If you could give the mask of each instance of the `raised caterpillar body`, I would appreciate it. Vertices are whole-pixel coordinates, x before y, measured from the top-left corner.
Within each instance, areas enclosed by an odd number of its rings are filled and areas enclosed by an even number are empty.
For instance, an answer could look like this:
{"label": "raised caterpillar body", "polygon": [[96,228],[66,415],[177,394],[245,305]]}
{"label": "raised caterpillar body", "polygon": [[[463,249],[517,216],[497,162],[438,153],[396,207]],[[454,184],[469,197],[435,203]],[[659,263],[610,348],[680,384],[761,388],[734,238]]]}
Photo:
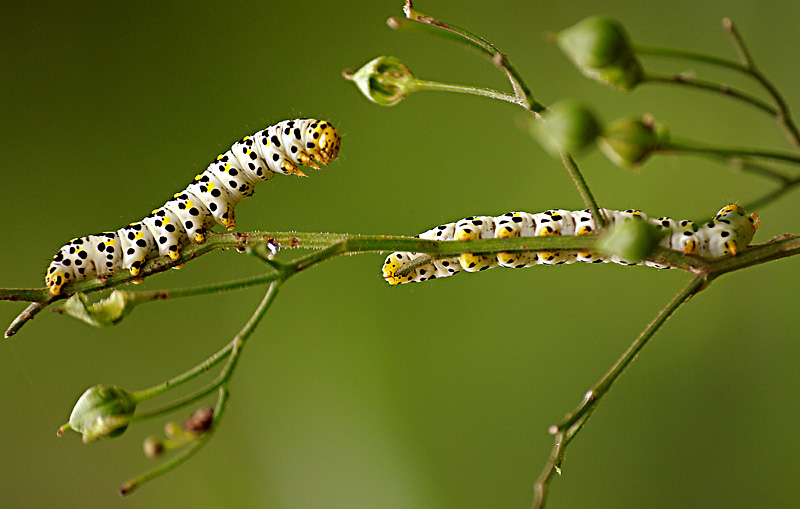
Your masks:
{"label": "raised caterpillar body", "polygon": [[[645,220],[667,233],[659,243],[664,247],[685,253],[710,258],[734,255],[749,245],[758,226],[758,215],[748,215],[735,203],[722,208],[712,220],[699,226],[688,220],[678,221],[665,217],[654,219],[637,210],[620,211],[600,209],[609,224],[633,220]],[[658,268],[667,268],[651,261],[631,262],[614,255],[609,257],[589,252],[567,253],[541,251],[531,252],[499,253],[495,255],[477,255],[465,253],[457,257],[438,258],[413,268],[405,275],[398,274],[423,254],[396,251],[388,256],[383,266],[383,275],[387,282],[393,285],[450,276],[462,270],[474,272],[498,266],[513,268],[580,262],[588,263],[611,262],[627,265],[642,264]],[[527,237],[557,235],[583,235],[596,232],[596,225],[589,211],[549,210],[541,213],[511,212],[498,217],[474,216],[436,227],[417,236],[430,240],[469,240],[493,238]]]}
{"label": "raised caterpillar body", "polygon": [[62,247],[54,257],[47,271],[45,282],[52,294],[59,295],[62,285],[97,275],[102,276],[126,268],[136,276],[145,262],[162,254],[178,260],[180,248],[191,241],[202,243],[205,239],[205,231],[219,223],[231,231],[235,226],[234,207],[243,199],[253,194],[255,184],[270,179],[276,173],[305,176],[296,165],[319,169],[318,163],[325,165],[337,157],[340,146],[340,135],[328,122],[312,119],[296,119],[283,121],[236,142],[230,149],[216,158],[203,173],[197,175],[189,186],[142,220],[115,231],[77,238]]}

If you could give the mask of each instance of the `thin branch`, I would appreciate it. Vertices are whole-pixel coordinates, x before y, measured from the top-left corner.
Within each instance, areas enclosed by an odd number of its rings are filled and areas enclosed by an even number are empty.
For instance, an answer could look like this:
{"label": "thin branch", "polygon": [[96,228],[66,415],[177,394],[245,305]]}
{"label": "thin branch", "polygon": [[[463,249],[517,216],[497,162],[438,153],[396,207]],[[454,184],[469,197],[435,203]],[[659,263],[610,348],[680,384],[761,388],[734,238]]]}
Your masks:
{"label": "thin branch", "polygon": [[591,212],[594,220],[599,230],[605,229],[606,224],[605,217],[599,212],[599,208],[593,195],[581,172],[573,158],[568,154],[560,153],[563,164],[567,169],[583,200],[585,205]]}
{"label": "thin branch", "polygon": [[724,84],[703,80],[680,74],[671,75],[647,72],[643,78],[642,83],[656,83],[677,85],[689,87],[723,95],[734,98],[757,108],[771,116],[777,118],[779,114],[778,110],[773,106],[766,102],[752,95]]}
{"label": "thin branch", "polygon": [[661,151],[678,153],[682,152],[703,155],[709,154],[728,158],[735,157],[746,157],[778,161],[795,165],[800,165],[800,155],[780,151],[750,148],[730,147],[724,147],[702,144],[694,141],[686,140],[672,140],[659,146],[656,150]]}
{"label": "thin branch", "polygon": [[120,494],[127,495],[141,485],[174,469],[192,456],[204,446],[219,423],[223,412],[228,393],[227,386],[238,362],[243,346],[273,302],[284,280],[277,280],[271,284],[264,297],[248,321],[227,346],[200,365],[175,378],[172,386],[161,384],[149,389],[135,393],[135,397],[140,401],[160,394],[197,376],[206,369],[228,356],[228,363],[215,381],[199,392],[170,405],[138,415],[135,419],[157,416],[190,404],[206,396],[215,390],[219,392],[218,401],[214,411],[214,418],[211,428],[179,455],[149,472],[127,482],[120,488]]}
{"label": "thin branch", "polygon": [[800,132],[793,120],[787,103],[778,89],[757,67],[738,30],[730,19],[726,18],[722,20],[724,27],[731,37],[735,47],[740,56],[742,63],[716,56],[684,50],[641,45],[635,45],[635,52],[639,55],[647,55],[679,59],[700,62],[737,71],[750,77],[758,82],[768,93],[773,99],[777,107],[771,114],[786,134],[788,139],[796,146],[800,148]]}
{"label": "thin branch", "polygon": [[162,464],[158,467],[142,475],[128,481],[121,486],[119,490],[120,494],[124,496],[130,494],[131,492],[145,483],[158,477],[176,468],[192,457],[196,453],[209,441],[219,424],[224,413],[226,406],[228,396],[228,392],[226,388],[222,387],[218,391],[218,399],[215,406],[213,419],[211,425],[207,431],[197,438],[195,442],[188,446],[179,454],[170,460]]}
{"label": "thin branch", "polygon": [[416,25],[397,18],[391,18],[386,22],[392,29],[419,32],[423,32],[467,45],[488,57],[494,65],[501,69],[507,76],[517,99],[517,103],[534,112],[538,113],[544,110],[544,106],[536,101],[519,73],[510,62],[505,54],[487,40],[460,27],[444,22],[415,10],[411,0],[406,0],[404,10],[407,19],[421,24]]}
{"label": "thin branch", "polygon": [[555,443],[549,459],[544,469],[534,485],[534,495],[533,508],[543,508],[546,500],[549,484],[555,473],[559,472],[564,458],[566,448],[583,427],[596,408],[599,402],[656,332],[676,310],[694,294],[702,288],[705,282],[705,278],[699,275],[690,281],[684,289],[679,292],[644,330],[612,367],[585,395],[581,403],[557,425],[551,427],[550,433],[555,435]]}

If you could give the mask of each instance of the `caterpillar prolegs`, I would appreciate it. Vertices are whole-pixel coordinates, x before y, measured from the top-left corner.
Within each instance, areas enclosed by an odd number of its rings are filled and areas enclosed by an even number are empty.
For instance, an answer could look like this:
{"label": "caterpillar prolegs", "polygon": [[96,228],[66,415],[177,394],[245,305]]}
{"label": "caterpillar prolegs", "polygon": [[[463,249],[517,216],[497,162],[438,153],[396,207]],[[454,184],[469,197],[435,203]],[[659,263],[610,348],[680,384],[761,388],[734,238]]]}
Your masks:
{"label": "caterpillar prolegs", "polygon": [[128,269],[135,277],[147,260],[167,254],[173,260],[180,258],[179,250],[191,241],[202,243],[205,239],[205,232],[216,224],[221,224],[229,231],[235,227],[234,207],[243,199],[252,195],[257,183],[272,178],[275,173],[304,176],[298,165],[319,169],[319,164],[326,165],[338,155],[341,136],[329,122],[312,119],[295,119],[281,122],[242,139],[218,157],[182,191],[142,220],[115,231],[76,238],[61,248],[54,257],[47,271],[45,282],[51,293],[58,296],[63,285],[91,277],[108,275],[120,269]]}
{"label": "caterpillar prolegs", "polygon": [[[665,233],[659,245],[673,250],[708,258],[716,258],[737,253],[749,245],[759,224],[757,214],[747,215],[741,207],[733,203],[721,209],[712,220],[699,226],[688,220],[676,221],[668,217],[650,218],[640,211],[631,209],[623,211],[600,209],[609,224],[635,220],[645,220]],[[415,262],[423,253],[395,252],[386,257],[383,267],[383,275],[387,282],[393,285],[450,276],[461,271],[474,272],[498,266],[513,268],[580,262],[588,263],[611,262],[627,265],[644,265],[660,268],[668,268],[650,261],[632,262],[616,256],[605,256],[590,252],[502,252],[495,255],[475,255],[467,252],[459,256],[433,259],[418,266]],[[466,241],[478,239],[564,235],[568,236],[595,233],[596,225],[589,210],[572,211],[555,209],[535,214],[523,212],[510,212],[497,217],[485,216],[474,216],[433,228],[419,235],[419,238],[430,240],[455,240]],[[412,264],[416,265],[405,274],[400,273]]]}

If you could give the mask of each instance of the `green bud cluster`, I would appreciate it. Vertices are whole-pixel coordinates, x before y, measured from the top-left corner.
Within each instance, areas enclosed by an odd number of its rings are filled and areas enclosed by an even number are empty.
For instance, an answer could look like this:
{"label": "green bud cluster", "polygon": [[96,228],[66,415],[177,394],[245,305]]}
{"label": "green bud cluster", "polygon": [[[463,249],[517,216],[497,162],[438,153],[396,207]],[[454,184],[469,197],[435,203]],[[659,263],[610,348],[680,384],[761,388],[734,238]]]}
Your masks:
{"label": "green bud cluster", "polygon": [[559,47],[573,62],[584,75],[590,79],[611,85],[625,91],[630,90],[642,81],[644,71],[641,64],[636,56],[624,27],[617,21],[601,16],[592,16],[556,34],[555,39]]}

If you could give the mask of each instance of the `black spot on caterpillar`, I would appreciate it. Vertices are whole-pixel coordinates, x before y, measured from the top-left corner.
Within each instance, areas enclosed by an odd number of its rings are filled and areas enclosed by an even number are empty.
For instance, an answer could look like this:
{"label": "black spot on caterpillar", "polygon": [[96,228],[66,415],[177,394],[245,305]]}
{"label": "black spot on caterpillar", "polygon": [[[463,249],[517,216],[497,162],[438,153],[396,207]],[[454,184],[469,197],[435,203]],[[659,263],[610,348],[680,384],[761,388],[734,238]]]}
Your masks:
{"label": "black spot on caterpillar", "polygon": [[[633,220],[644,220],[669,233],[660,241],[663,247],[703,257],[714,258],[736,254],[750,243],[759,223],[757,214],[747,215],[740,206],[732,204],[721,209],[712,221],[699,226],[689,220],[677,221],[665,216],[654,220],[638,210],[619,211],[600,209],[610,224]],[[399,274],[423,254],[396,251],[387,257],[383,266],[383,276],[388,283],[394,285],[450,276],[462,270],[474,272],[498,266],[513,268],[580,262],[588,263],[611,262],[627,265],[642,264],[658,268],[667,268],[650,261],[634,263],[615,256],[608,257],[588,252],[567,253],[541,251],[537,252],[502,252],[495,255],[477,255],[465,253],[457,257],[438,258],[414,267],[405,274]],[[429,240],[454,240],[467,241],[476,239],[590,234],[596,232],[596,225],[589,211],[549,210],[541,213],[510,212],[498,217],[474,216],[436,227],[417,236]]]}
{"label": "black spot on caterpillar", "polygon": [[276,173],[304,176],[298,165],[320,169],[317,163],[325,165],[337,157],[340,146],[340,135],[329,122],[312,119],[297,119],[283,121],[236,142],[229,150],[219,156],[182,191],[142,220],[115,231],[77,238],[62,247],[54,257],[46,273],[45,282],[51,293],[58,296],[63,285],[97,275],[102,276],[126,268],[136,276],[146,261],[161,255],[167,255],[174,260],[179,258],[181,248],[191,240],[201,244],[205,239],[205,232],[216,224],[220,224],[230,231],[235,227],[234,207],[243,199],[252,195],[257,183],[271,178]]}

